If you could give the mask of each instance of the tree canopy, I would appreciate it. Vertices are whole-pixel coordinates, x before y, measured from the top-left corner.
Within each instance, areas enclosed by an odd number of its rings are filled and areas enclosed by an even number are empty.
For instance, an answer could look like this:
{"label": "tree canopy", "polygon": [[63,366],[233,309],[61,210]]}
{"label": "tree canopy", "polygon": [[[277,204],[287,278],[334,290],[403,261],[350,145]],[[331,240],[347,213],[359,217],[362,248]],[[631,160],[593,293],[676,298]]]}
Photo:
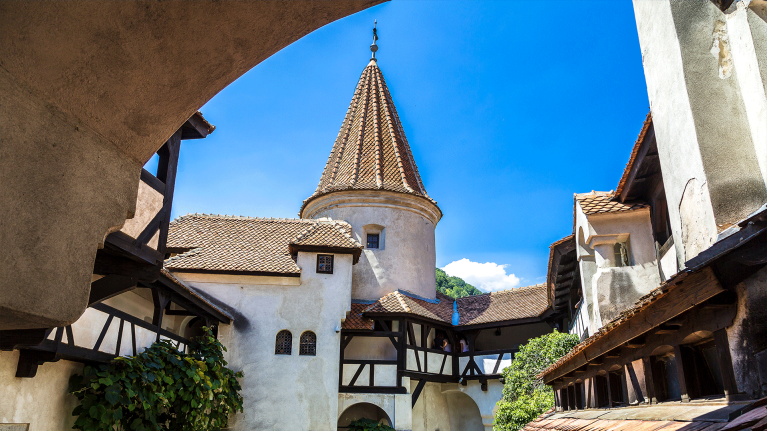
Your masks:
{"label": "tree canopy", "polygon": [[455,299],[467,296],[478,295],[484,293],[473,286],[467,283],[462,278],[447,275],[442,269],[436,267],[436,287],[437,291],[442,293]]}
{"label": "tree canopy", "polygon": [[579,343],[579,337],[574,334],[561,333],[555,330],[554,332],[529,340],[527,344],[523,345],[515,356],[512,365],[502,370],[505,381],[502,400],[498,402],[498,409],[495,416],[494,431],[516,431],[521,429],[528,423],[549,409],[554,406],[554,391],[535,376],[540,373],[563,356]]}

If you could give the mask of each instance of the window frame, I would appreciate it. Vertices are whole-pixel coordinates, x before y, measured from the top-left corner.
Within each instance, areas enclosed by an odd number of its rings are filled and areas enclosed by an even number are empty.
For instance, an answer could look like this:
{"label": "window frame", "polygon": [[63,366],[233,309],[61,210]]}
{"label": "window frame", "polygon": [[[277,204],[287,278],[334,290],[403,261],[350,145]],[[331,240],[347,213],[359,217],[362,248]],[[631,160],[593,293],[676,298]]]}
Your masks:
{"label": "window frame", "polygon": [[[299,356],[316,356],[317,346],[317,337],[315,332],[308,330],[303,332],[300,336],[299,343]],[[313,340],[309,341],[305,341],[305,336],[313,337]],[[305,352],[305,346],[311,349],[311,352]]]}
{"label": "window frame", "polygon": [[[366,248],[369,249],[373,249],[377,250],[380,249],[380,244],[381,234],[379,233],[367,233],[366,236]],[[371,247],[370,245],[371,241],[370,242],[371,237],[375,237],[375,247]]]}
{"label": "window frame", "polygon": [[[276,335],[275,340],[275,355],[285,355],[289,356],[292,355],[292,334],[288,329],[284,329],[279,331]],[[280,336],[286,334],[288,338],[287,341],[283,341],[286,347],[286,350],[282,352],[280,350]]]}
{"label": "window frame", "polygon": [[[332,254],[317,254],[316,269],[316,273],[321,274],[333,274],[334,268],[334,255]],[[330,259],[330,269],[328,270],[321,270],[320,266],[321,264],[321,258],[327,258],[329,257]]]}

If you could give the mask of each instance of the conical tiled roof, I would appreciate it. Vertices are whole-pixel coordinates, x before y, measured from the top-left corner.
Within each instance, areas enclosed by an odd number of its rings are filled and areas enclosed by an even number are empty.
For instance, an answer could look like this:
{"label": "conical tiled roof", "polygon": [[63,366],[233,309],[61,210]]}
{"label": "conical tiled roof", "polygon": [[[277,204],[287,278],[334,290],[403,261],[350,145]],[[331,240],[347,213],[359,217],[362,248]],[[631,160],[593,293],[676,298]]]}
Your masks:
{"label": "conical tiled roof", "polygon": [[411,194],[425,198],[436,204],[427,194],[422,182],[390,93],[380,70],[375,60],[371,60],[363,71],[360,79],[318,186],[314,194],[303,202],[302,211],[308,202],[317,197],[329,193],[342,190],[384,190]]}

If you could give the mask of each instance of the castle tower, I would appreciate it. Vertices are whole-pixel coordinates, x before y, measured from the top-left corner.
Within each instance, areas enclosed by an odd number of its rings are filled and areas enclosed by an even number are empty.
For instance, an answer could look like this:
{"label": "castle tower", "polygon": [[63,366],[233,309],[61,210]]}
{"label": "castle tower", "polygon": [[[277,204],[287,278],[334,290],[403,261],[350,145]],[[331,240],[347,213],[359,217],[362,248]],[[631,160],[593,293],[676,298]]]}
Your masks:
{"label": "castle tower", "polygon": [[[352,295],[354,299],[374,300],[394,291],[403,290],[431,299],[435,298],[435,228],[443,213],[426,192],[383,76],[374,56],[363,71],[316,191],[304,201],[299,214],[301,218],[329,218],[348,221],[352,227],[354,236],[365,248],[358,264],[354,266]],[[370,47],[374,54],[377,49],[375,43]]]}

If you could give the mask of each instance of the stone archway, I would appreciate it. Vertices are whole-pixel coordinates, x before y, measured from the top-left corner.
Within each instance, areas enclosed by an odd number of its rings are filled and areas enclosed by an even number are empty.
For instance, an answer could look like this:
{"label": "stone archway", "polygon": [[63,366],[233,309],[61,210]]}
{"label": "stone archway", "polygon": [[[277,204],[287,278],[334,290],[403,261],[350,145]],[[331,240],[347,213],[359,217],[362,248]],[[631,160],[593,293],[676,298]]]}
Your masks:
{"label": "stone archway", "polygon": [[0,115],[3,125],[3,156],[0,160],[3,183],[0,216],[2,220],[4,276],[0,292],[0,330],[47,328],[71,324],[81,316],[88,303],[95,256],[106,235],[119,229],[135,212],[141,167],[188,118],[219,91],[266,58],[319,27],[382,2],[378,0],[263,2],[221,2],[210,0],[191,2],[159,2],[137,0],[117,2],[53,2],[33,1],[0,3],[0,38],[3,48],[0,87],[4,98]]}
{"label": "stone archway", "polygon": [[382,422],[390,426],[393,426],[393,422],[387,413],[380,407],[371,403],[362,402],[362,403],[353,404],[344,410],[339,416],[337,426],[339,431],[346,430],[352,421],[364,418],[375,420],[377,422]]}
{"label": "stone archway", "polygon": [[457,391],[451,391],[444,394],[447,400],[450,425],[451,430],[470,431],[484,431],[485,429],[479,408],[475,401],[468,395]]}

